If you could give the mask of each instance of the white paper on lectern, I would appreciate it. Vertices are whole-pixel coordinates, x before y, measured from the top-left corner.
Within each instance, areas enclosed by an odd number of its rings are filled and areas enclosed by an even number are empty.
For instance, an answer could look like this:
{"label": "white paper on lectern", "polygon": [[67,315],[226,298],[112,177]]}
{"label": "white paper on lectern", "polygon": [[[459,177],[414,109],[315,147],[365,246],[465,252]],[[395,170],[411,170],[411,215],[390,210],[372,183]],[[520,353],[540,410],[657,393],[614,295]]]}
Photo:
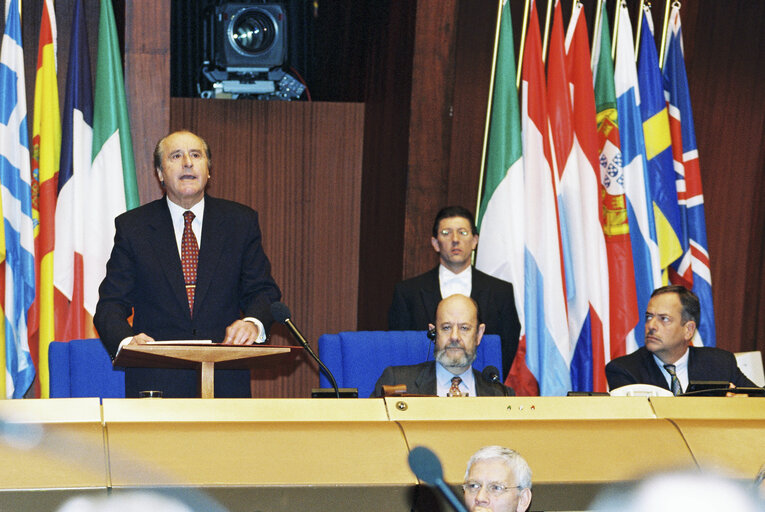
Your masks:
{"label": "white paper on lectern", "polygon": [[212,340],[166,340],[164,341],[154,341],[146,343],[148,345],[204,345],[213,344]]}

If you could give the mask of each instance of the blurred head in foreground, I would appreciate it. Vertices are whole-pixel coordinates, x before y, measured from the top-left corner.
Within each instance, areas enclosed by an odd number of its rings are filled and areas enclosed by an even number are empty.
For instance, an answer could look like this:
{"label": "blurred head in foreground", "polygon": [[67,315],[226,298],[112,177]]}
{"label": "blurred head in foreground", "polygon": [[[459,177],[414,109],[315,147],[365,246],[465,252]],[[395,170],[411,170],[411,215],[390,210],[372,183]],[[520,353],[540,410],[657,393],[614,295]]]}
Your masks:
{"label": "blurred head in foreground", "polygon": [[601,493],[590,507],[591,510],[614,512],[711,512],[727,511],[748,512],[765,512],[765,503],[754,493],[750,487],[720,474],[687,470],[655,474],[648,477],[629,488],[610,488]]}

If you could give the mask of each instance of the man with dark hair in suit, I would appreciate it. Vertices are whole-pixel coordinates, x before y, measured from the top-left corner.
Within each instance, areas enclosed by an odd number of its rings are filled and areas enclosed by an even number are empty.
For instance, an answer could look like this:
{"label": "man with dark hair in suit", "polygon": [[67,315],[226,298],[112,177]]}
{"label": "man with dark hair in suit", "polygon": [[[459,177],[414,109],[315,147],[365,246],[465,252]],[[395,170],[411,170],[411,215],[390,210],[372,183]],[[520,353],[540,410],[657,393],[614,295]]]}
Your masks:
{"label": "man with dark hair in suit", "polygon": [[683,286],[672,285],[659,288],[653,292],[645,312],[645,346],[628,355],[614,359],[606,367],[606,376],[610,389],[637,383],[654,385],[670,390],[676,395],[686,390],[690,381],[723,381],[737,387],[757,387],[740,370],[732,353],[718,348],[689,346],[700,321],[700,305],[697,296]]}
{"label": "man with dark hair in suit", "polygon": [[[108,353],[114,358],[120,346],[164,340],[208,339],[228,344],[262,343],[273,320],[269,304],[280,299],[281,293],[271,275],[270,264],[263,250],[257,212],[244,205],[208,196],[205,192],[210,173],[210,151],[206,141],[186,130],[172,133],[159,141],[154,152],[155,169],[166,194],[163,198],[124,213],[115,220],[115,240],[104,280],[100,286],[94,324]],[[198,397],[199,377],[196,370],[128,368],[126,372],[126,396],[131,397],[145,390],[162,390],[165,397]],[[215,396],[250,397],[249,372],[244,370],[216,371]],[[127,320],[133,314],[132,327]]]}
{"label": "man with dark hair in suit", "polygon": [[478,304],[472,299],[460,294],[453,294],[440,302],[437,309],[435,324],[428,325],[435,342],[435,361],[429,361],[414,365],[390,366],[385,369],[376,384],[373,396],[383,396],[383,386],[406,385],[406,393],[457,397],[466,396],[503,396],[514,393],[500,384],[494,384],[484,381],[480,373],[471,367],[476,357],[476,350],[484,333],[485,325],[479,321]]}
{"label": "man with dark hair in suit", "polygon": [[497,334],[501,337],[503,379],[509,371],[518,346],[520,327],[511,284],[484,273],[471,266],[471,257],[478,244],[478,233],[472,212],[460,206],[450,206],[439,211],[433,224],[431,243],[440,260],[440,265],[423,274],[396,284],[392,303],[389,310],[388,330],[421,330],[435,318],[436,307],[442,299],[457,292],[473,298],[479,306],[487,334]]}

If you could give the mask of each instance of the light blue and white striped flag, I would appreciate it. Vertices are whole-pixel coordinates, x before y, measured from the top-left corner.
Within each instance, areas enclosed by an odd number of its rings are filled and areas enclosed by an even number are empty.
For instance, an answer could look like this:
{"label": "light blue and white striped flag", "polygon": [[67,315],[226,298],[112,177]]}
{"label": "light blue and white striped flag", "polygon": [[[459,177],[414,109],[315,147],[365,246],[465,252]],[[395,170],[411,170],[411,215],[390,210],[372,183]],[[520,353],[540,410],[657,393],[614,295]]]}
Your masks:
{"label": "light blue and white striped flag", "polygon": [[27,312],[34,299],[35,289],[33,220],[32,216],[30,159],[27,120],[22,39],[18,0],[11,0],[6,21],[0,56],[0,183],[4,228],[4,245],[6,258],[3,264],[4,277],[5,355],[5,398],[21,398],[33,382],[35,371],[29,349],[27,334]]}

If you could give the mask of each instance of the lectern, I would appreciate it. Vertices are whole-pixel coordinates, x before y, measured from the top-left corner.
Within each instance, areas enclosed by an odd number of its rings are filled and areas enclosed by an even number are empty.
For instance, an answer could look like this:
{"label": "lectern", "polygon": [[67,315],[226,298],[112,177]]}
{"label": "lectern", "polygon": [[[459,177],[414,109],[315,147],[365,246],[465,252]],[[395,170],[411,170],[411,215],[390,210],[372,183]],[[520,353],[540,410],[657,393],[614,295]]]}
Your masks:
{"label": "lectern", "polygon": [[216,366],[220,369],[250,369],[260,357],[283,355],[301,349],[301,347],[285,346],[241,345],[226,345],[210,343],[201,344],[180,342],[176,344],[163,342],[151,344],[126,345],[121,348],[114,361],[114,365],[126,367],[170,368],[184,368],[201,369],[200,384],[201,398],[214,398],[214,370]]}

